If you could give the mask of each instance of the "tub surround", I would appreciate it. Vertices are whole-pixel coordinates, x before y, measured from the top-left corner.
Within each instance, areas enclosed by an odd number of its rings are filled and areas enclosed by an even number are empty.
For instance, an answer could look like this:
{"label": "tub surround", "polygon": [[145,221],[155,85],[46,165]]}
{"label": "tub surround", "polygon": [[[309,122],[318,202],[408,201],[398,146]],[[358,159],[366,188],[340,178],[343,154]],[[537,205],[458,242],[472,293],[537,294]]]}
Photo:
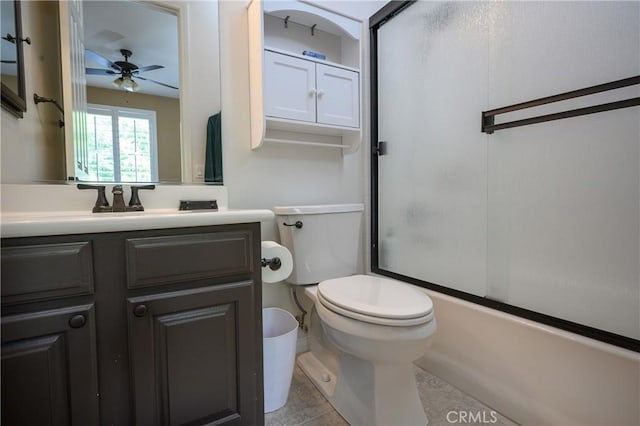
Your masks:
{"label": "tub surround", "polygon": [[431,341],[430,351],[415,363],[521,424],[640,425],[640,411],[637,404],[640,399],[640,354],[568,332],[484,307],[432,291],[424,290],[433,299],[439,330]]}

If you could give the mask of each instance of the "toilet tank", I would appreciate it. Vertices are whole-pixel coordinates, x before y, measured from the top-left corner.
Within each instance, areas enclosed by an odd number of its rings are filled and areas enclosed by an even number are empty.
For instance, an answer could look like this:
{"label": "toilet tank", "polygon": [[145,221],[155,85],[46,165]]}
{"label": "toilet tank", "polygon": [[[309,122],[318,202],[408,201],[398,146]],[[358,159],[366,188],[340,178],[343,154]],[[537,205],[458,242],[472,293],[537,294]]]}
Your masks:
{"label": "toilet tank", "polygon": [[[287,281],[292,284],[314,284],[324,280],[352,275],[357,273],[358,262],[360,250],[362,213],[364,209],[364,204],[337,204],[333,205],[293,206],[274,207],[282,244],[289,249],[293,257],[293,270]],[[302,223],[302,227],[290,226],[284,224],[295,225],[298,221]]]}

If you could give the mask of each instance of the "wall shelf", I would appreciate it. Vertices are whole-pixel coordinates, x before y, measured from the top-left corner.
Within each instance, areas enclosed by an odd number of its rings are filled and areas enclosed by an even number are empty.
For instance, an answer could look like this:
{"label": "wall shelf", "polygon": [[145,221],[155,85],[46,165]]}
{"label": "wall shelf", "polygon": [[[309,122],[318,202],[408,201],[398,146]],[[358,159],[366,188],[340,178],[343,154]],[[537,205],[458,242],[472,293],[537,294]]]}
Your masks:
{"label": "wall shelf", "polygon": [[285,139],[269,138],[265,138],[263,142],[269,143],[292,144],[301,145],[314,146],[334,148],[347,149],[351,147],[349,145],[335,144],[315,142],[310,142],[293,140]]}
{"label": "wall shelf", "polygon": [[[252,0],[248,6],[251,126],[251,148],[258,149],[266,143],[292,144],[306,146],[341,148],[343,153],[357,152],[362,141],[362,41],[363,27],[361,22],[323,8],[300,1],[286,1]],[[320,53],[326,56],[326,60],[301,54],[306,50]]]}
{"label": "wall shelf", "polygon": [[286,50],[270,46],[265,46],[264,50],[283,54],[301,59],[336,67],[356,72],[360,72],[358,68],[350,67],[343,64],[315,58],[310,56],[307,56]]}

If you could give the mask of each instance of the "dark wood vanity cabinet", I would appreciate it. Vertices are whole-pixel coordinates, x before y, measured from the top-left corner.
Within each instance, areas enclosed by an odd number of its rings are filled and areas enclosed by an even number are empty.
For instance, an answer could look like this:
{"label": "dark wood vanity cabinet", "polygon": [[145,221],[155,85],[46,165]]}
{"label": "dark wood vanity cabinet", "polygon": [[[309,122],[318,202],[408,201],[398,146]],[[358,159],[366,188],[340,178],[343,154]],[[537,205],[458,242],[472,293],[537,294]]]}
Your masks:
{"label": "dark wood vanity cabinet", "polygon": [[260,268],[260,226],[256,224],[245,224],[82,235],[6,239],[2,241],[2,423],[7,425],[36,424],[110,425],[263,424],[261,293]]}

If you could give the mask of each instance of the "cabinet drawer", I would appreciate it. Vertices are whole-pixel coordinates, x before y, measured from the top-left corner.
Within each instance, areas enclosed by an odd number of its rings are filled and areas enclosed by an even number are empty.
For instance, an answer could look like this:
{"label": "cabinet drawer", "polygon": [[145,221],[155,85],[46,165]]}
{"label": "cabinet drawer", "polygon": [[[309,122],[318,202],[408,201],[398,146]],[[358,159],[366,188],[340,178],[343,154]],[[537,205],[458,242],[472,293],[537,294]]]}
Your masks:
{"label": "cabinet drawer", "polygon": [[227,232],[127,239],[126,244],[127,282],[128,288],[135,288],[203,279],[236,275],[249,274],[253,271],[251,233],[247,232]]}
{"label": "cabinet drawer", "polygon": [[94,294],[92,246],[90,241],[79,242],[11,247],[3,247],[1,254],[2,304],[8,304],[75,295]]}

